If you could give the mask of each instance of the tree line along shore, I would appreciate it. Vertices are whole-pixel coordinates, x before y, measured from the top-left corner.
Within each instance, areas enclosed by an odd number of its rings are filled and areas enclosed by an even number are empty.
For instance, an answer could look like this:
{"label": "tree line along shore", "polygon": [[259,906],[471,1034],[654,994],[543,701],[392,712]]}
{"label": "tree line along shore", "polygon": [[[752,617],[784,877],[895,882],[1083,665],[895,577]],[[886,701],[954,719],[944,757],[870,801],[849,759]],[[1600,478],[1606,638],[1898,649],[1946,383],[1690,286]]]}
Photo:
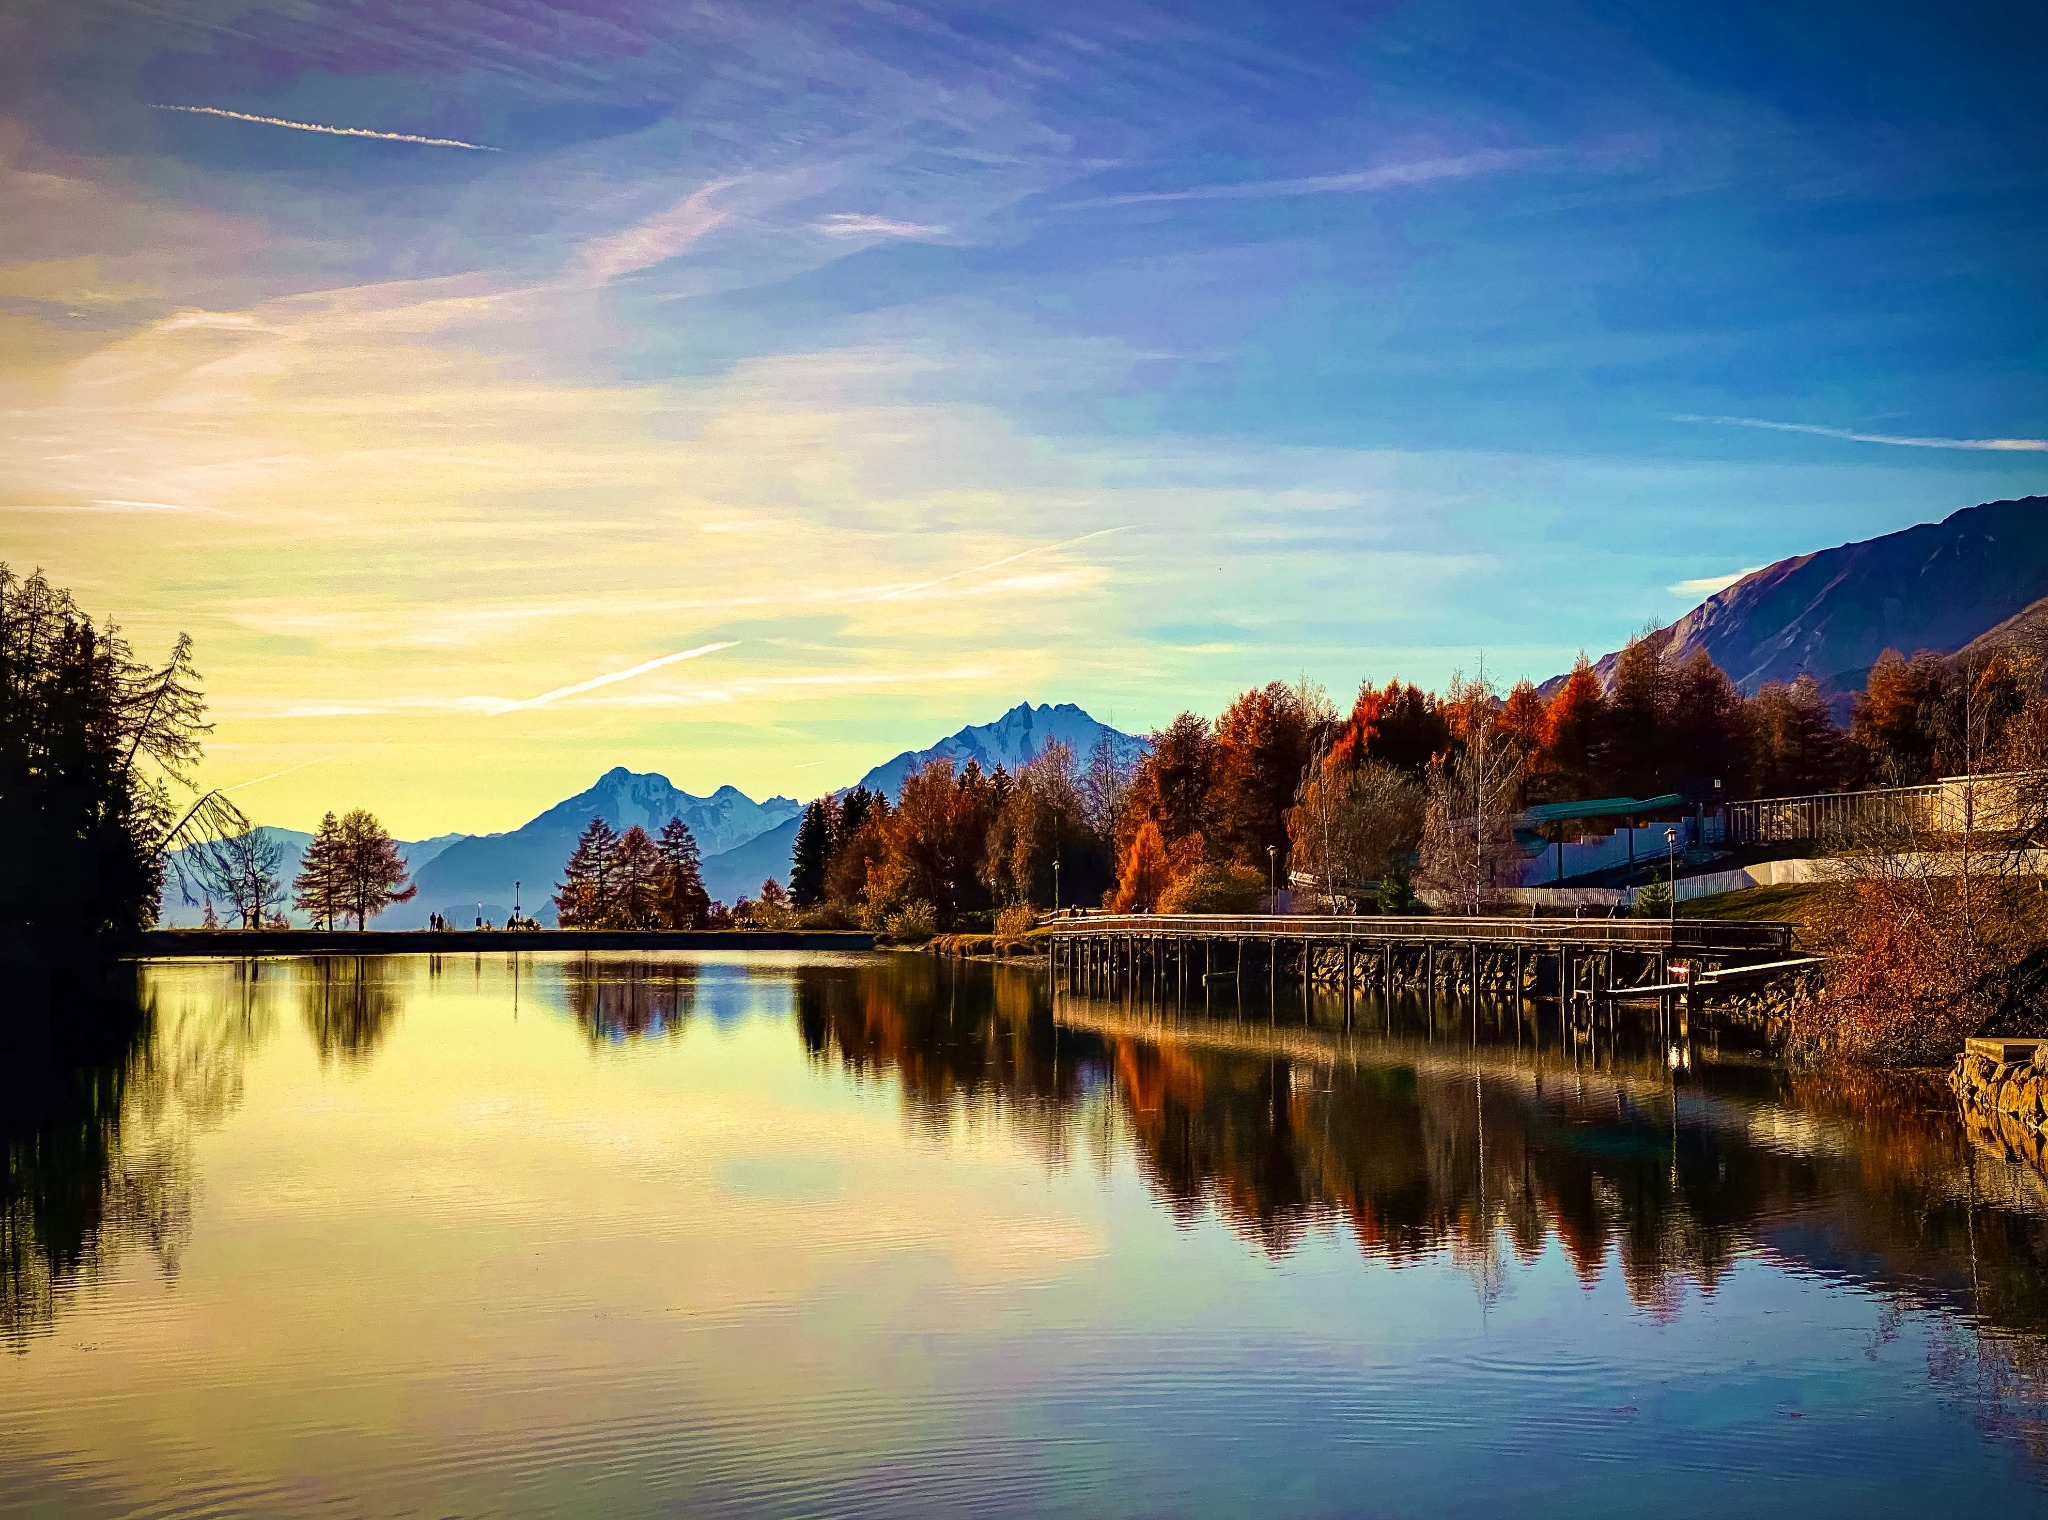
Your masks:
{"label": "tree line along shore", "polygon": [[[2030,863],[2048,822],[2048,650],[2023,643],[1966,659],[1886,652],[1842,725],[1811,677],[1743,693],[1703,652],[1678,665],[1638,639],[1604,682],[1584,658],[1549,696],[1525,680],[1504,693],[1482,679],[1454,678],[1441,693],[1396,680],[1364,683],[1347,710],[1312,683],[1272,683],[1243,692],[1216,719],[1185,711],[1153,734],[1143,758],[1125,764],[1106,741],[1083,757],[1055,744],[1013,772],[935,760],[907,778],[895,799],[859,788],[810,802],[798,826],[788,878],[728,907],[705,893],[697,844],[679,818],[652,834],[592,820],[552,887],[557,920],[566,928],[859,927],[903,941],[969,929],[1015,940],[1047,909],[1081,906],[1166,913],[1260,911],[1292,880],[1321,906],[1371,911],[1485,912],[1527,858],[1513,827],[1531,805],[1620,795],[1730,801],[1958,776],[2005,775],[1998,817],[1962,838],[1914,824],[1835,842],[1843,867],[1806,916],[1809,939],[1831,959],[1826,988],[1793,1032],[1810,1055],[1892,1062],[1940,1058],[1969,1034],[2036,1015],[2047,982],[2040,882]],[[225,796],[192,784],[207,723],[188,638],[160,666],[139,661],[115,627],[95,625],[64,590],[0,570],[0,824],[23,844],[0,873],[9,958],[148,926],[165,885],[225,904],[245,926],[277,925],[287,896],[314,925],[365,924],[413,892],[396,845],[367,811],[328,813],[288,887],[274,851]]]}

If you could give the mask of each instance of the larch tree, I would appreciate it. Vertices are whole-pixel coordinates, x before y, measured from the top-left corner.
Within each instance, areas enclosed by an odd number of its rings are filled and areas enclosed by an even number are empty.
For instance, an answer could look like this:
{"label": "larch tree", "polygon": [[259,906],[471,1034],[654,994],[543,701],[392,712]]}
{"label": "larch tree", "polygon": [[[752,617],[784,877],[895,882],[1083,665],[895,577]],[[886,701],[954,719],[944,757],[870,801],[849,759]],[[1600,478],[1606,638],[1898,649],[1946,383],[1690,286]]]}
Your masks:
{"label": "larch tree", "polygon": [[1171,872],[1168,852],[1159,824],[1148,820],[1139,826],[1124,854],[1112,908],[1116,913],[1145,913],[1154,911],[1171,883]]}
{"label": "larch tree", "polygon": [[653,926],[656,921],[660,894],[662,863],[655,844],[642,826],[635,824],[618,839],[612,858],[612,888],[609,902],[600,921],[603,927],[622,929],[641,929]]}
{"label": "larch tree", "polygon": [[410,900],[416,893],[395,842],[375,817],[362,808],[345,813],[337,825],[340,891],[344,912],[355,917],[360,932],[370,919],[394,904]]}

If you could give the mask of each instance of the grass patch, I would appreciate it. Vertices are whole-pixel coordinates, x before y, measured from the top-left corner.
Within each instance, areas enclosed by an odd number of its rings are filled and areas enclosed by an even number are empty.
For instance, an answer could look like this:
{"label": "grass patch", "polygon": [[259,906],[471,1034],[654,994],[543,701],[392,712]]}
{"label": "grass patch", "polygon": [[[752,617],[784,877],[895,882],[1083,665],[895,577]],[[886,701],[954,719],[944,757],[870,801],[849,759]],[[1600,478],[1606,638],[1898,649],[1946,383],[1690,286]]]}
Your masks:
{"label": "grass patch", "polygon": [[1679,906],[1681,917],[1736,922],[1788,922],[1805,929],[1812,928],[1825,886],[1815,883],[1800,883],[1746,888],[1682,901]]}

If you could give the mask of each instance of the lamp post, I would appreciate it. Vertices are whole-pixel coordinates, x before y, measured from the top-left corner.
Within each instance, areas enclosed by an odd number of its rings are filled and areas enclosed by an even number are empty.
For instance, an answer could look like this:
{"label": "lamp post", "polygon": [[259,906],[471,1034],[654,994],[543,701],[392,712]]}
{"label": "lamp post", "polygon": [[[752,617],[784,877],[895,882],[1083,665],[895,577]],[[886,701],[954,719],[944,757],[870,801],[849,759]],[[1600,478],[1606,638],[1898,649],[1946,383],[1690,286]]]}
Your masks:
{"label": "lamp post", "polygon": [[515,879],[515,904],[512,919],[512,927],[517,927],[521,918],[520,900],[522,882]]}
{"label": "lamp post", "polygon": [[1665,833],[1669,871],[1669,917],[1674,923],[1676,916],[1675,877],[1675,846],[1678,835],[1675,828],[1667,827]]}
{"label": "lamp post", "polygon": [[1269,863],[1269,893],[1271,900],[1271,910],[1277,914],[1277,847],[1268,845]]}
{"label": "lamp post", "polygon": [[1053,906],[1055,915],[1059,913],[1061,906],[1061,889],[1060,885],[1061,869],[1061,860],[1056,856],[1053,865],[1053,871],[1055,883],[1054,902]]}

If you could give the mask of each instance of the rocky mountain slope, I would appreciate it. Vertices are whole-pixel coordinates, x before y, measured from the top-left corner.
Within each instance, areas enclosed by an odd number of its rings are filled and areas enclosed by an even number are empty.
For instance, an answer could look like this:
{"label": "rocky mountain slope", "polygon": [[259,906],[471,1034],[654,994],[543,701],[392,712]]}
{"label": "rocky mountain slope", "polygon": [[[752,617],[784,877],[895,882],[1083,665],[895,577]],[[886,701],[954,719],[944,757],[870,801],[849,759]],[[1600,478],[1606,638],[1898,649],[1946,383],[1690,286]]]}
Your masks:
{"label": "rocky mountain slope", "polygon": [[[1834,693],[1857,691],[1882,650],[1956,652],[2048,597],[2048,497],[2036,496],[1969,507],[1933,523],[1780,561],[1744,577],[1654,635],[1674,661],[1703,649],[1745,690],[1809,673]],[[1603,678],[1611,674],[1616,654],[1599,662]]]}
{"label": "rocky mountain slope", "polygon": [[868,771],[859,784],[896,799],[907,776],[934,758],[950,758],[958,769],[973,759],[985,773],[1000,764],[1013,772],[1042,752],[1049,742],[1065,743],[1073,752],[1077,763],[1085,764],[1096,743],[1106,737],[1121,760],[1132,763],[1147,750],[1146,741],[1100,723],[1075,704],[1033,706],[1023,702],[992,723],[965,727],[927,749],[904,752]]}

